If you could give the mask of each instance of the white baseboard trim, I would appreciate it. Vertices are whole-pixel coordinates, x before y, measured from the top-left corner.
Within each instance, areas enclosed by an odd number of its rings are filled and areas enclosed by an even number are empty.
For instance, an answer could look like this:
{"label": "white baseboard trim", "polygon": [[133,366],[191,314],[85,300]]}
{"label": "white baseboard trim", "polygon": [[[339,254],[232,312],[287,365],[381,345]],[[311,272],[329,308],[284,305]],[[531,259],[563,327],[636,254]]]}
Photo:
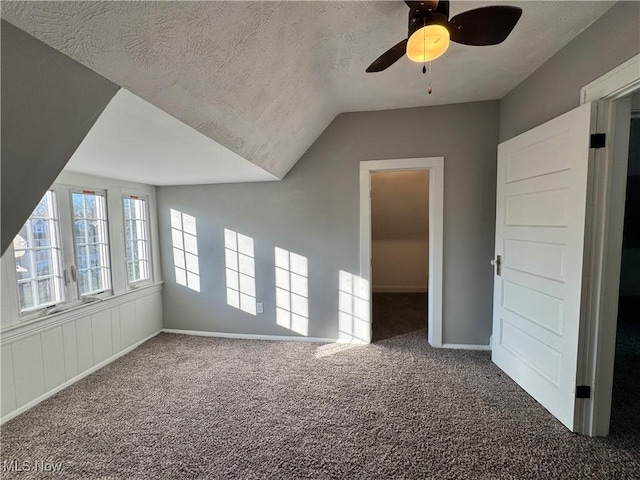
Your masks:
{"label": "white baseboard trim", "polygon": [[105,360],[97,364],[51,390],[11,412],[0,419],[0,425],[1,425],[30,409],[55,394],[105,366],[122,356],[130,352],[142,344],[159,334],[162,331],[160,330],[119,352]]}
{"label": "white baseboard trim", "polygon": [[266,335],[216,332],[202,331],[163,328],[162,331],[164,333],[212,337],[238,339],[263,340],[272,341],[292,341],[318,343],[349,343],[335,338],[305,337],[299,336],[288,336]]}
{"label": "white baseboard trim", "polygon": [[424,286],[388,286],[382,285],[380,286],[373,286],[371,290],[375,293],[424,293],[428,292],[428,288]]}
{"label": "white baseboard trim", "polygon": [[487,351],[491,351],[491,345],[484,345],[464,344],[443,344],[441,348],[453,349],[474,350]]}

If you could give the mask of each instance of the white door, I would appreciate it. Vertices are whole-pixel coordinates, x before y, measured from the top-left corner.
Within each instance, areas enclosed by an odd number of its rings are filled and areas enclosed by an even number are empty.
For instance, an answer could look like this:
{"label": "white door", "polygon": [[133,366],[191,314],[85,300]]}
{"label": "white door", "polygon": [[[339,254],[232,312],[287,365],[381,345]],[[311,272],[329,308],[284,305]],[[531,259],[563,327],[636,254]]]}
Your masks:
{"label": "white door", "polygon": [[495,267],[492,360],[506,373],[572,431],[576,431],[576,384],[585,226],[585,218],[591,121],[595,110],[590,103],[580,107],[499,145],[498,150],[496,240],[495,253],[501,264]]}

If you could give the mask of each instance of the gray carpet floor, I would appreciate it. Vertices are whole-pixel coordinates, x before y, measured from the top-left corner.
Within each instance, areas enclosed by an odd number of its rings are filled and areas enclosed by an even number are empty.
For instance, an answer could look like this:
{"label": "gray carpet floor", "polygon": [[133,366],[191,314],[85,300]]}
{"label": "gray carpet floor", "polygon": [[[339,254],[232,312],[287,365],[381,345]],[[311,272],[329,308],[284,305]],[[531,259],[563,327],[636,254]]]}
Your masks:
{"label": "gray carpet floor", "polygon": [[425,329],[388,338],[367,346],[334,345],[221,339],[162,334],[1,427],[2,460],[62,462],[62,474],[4,472],[3,478],[128,479],[414,479],[569,478],[617,479],[640,478],[640,437],[627,430],[605,439],[582,438],[569,432],[490,362],[488,352],[440,350],[427,346]]}

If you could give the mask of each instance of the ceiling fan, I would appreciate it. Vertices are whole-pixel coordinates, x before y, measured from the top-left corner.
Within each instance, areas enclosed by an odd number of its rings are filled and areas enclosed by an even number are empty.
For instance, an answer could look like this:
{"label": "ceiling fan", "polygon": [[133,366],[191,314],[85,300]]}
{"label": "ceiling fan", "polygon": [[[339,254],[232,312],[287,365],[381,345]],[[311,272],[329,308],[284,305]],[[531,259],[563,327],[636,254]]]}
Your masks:
{"label": "ceiling fan", "polygon": [[414,62],[428,62],[442,55],[448,48],[450,41],[462,44],[476,46],[495,45],[504,41],[516,25],[522,13],[522,9],[511,6],[489,6],[466,11],[449,19],[449,1],[439,0],[429,1],[404,1],[410,7],[408,38],[403,40],[385,52],[366,69],[367,73],[384,71],[406,54]]}

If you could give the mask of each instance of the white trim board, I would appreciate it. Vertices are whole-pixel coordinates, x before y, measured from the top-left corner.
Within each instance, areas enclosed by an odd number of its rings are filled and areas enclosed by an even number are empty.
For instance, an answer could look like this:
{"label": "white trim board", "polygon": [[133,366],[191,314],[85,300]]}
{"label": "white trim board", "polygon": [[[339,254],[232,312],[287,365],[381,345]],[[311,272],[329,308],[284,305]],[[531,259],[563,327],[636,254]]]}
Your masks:
{"label": "white trim board", "polygon": [[628,126],[631,102],[624,97],[640,89],[640,53],[581,89],[581,102],[598,101],[597,132],[607,134],[606,147],[597,150],[589,181],[593,208],[588,209],[587,223],[590,227],[588,248],[585,252],[585,271],[583,287],[583,301],[584,317],[578,362],[580,383],[592,386],[592,398],[585,399],[581,408],[579,423],[579,433],[591,436],[607,436],[609,429],[615,350],[616,326],[620,272],[620,260],[624,219],[624,197],[626,190],[626,175],[628,152],[628,134],[620,128],[624,122]]}
{"label": "white trim board", "polygon": [[161,329],[151,335],[141,340],[103,361],[86,370],[74,377],[42,395],[14,410],[0,419],[0,425],[1,425],[30,409],[59,392],[100,369],[124,355],[130,352],[147,341],[161,333]]}
{"label": "white trim board", "polygon": [[25,322],[9,326],[0,331],[0,345],[6,345],[30,336],[73,321],[129,302],[162,291],[162,282],[146,285],[107,297],[98,302],[86,303],[78,303],[56,313],[49,315],[35,318]]}
{"label": "white trim board", "polygon": [[[418,158],[360,161],[360,277],[363,284],[371,285],[371,215],[370,178],[372,172],[422,170],[429,170],[429,257],[428,304],[428,340],[430,345],[437,348],[442,347],[443,318],[442,303],[443,268],[443,227],[444,205],[444,157],[426,157]],[[371,328],[371,302],[369,302],[368,321]],[[371,287],[369,287],[369,298],[371,298]],[[371,337],[370,329],[368,342]]]}
{"label": "white trim board", "polygon": [[320,343],[360,343],[358,342],[345,342],[345,341],[333,338],[310,337],[294,336],[287,336],[267,335],[251,334],[216,332],[175,329],[162,328],[162,333],[197,336],[235,339],[261,340],[268,341],[284,341],[297,342]]}
{"label": "white trim board", "polygon": [[638,54],[622,64],[583,87],[580,93],[580,103],[583,104],[589,102],[613,97],[618,98],[632,92],[640,87],[640,54]]}
{"label": "white trim board", "polygon": [[491,345],[484,345],[464,344],[443,344],[441,348],[450,349],[466,350],[483,351],[491,351]]}

